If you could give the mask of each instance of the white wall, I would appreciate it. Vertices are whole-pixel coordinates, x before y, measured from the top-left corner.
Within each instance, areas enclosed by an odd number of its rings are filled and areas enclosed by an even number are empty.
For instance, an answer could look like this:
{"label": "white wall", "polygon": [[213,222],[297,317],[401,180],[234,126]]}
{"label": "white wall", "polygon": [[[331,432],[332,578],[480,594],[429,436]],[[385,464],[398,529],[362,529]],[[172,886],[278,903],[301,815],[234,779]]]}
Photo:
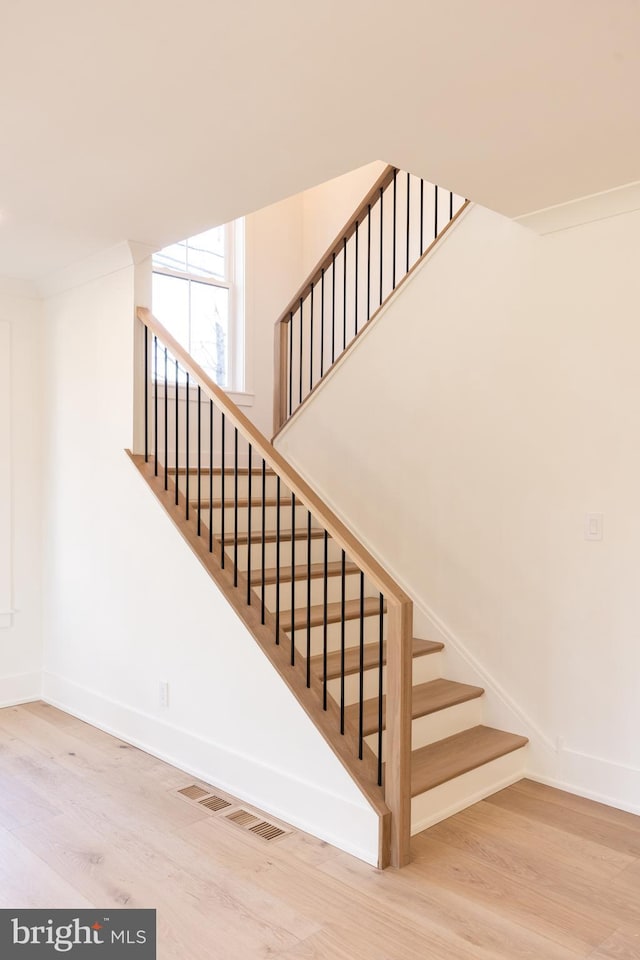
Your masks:
{"label": "white wall", "polygon": [[[278,446],[327,498],[406,586],[416,601],[418,629],[446,637],[452,672],[486,684],[493,712],[533,738],[532,773],[640,812],[640,591],[637,583],[640,572],[640,325],[640,213],[631,213],[541,237],[477,206],[468,212],[279,439]],[[597,543],[584,540],[586,513],[604,514],[604,539]],[[335,471],[336,463],[348,464],[348,471]]]}
{"label": "white wall", "polygon": [[[338,233],[351,217],[372,186],[385,169],[386,164],[381,161],[375,161],[337,178],[332,179],[304,192],[302,196],[303,235],[302,233],[303,275],[300,282],[312,271],[326,250],[334,241]],[[289,298],[296,292],[292,288]]]}
{"label": "white wall", "polygon": [[272,436],[273,412],[274,330],[276,321],[303,279],[304,267],[302,253],[302,207],[303,195],[298,195],[258,211],[246,217],[246,319],[250,340],[250,354],[248,360],[248,382],[255,398],[253,408],[245,411],[259,429],[268,437]]}
{"label": "white wall", "polygon": [[[45,474],[47,493],[45,580],[45,656],[44,695],[47,700],[156,754],[222,788],[373,862],[377,854],[377,818],[320,736],[188,548],[123,451],[131,445],[132,409],[134,267],[126,267],[100,279],[48,298],[45,308],[49,376],[47,386],[47,428],[49,443]],[[170,682],[170,707],[162,710],[159,703],[159,681]]]}
{"label": "white wall", "polygon": [[41,479],[42,449],[41,408],[42,361],[40,304],[26,284],[0,279],[0,470],[0,706],[34,698],[39,695],[42,663],[41,605],[41,510],[43,490]]}

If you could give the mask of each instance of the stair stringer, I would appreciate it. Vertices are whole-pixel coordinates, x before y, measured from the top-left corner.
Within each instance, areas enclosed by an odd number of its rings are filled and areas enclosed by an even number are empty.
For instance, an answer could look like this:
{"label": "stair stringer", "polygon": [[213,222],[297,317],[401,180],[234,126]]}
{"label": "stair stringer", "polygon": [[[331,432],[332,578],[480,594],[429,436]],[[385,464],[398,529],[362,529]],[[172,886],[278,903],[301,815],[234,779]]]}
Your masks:
{"label": "stair stringer", "polygon": [[208,550],[207,538],[197,536],[196,519],[185,520],[185,501],[181,492],[176,506],[174,481],[169,480],[166,491],[162,478],[154,475],[153,464],[127,450],[128,455],[180,533],[277,672],[356,785],[378,819],[378,843],[377,866],[381,868],[387,866],[391,820],[391,813],[384,800],[382,790],[376,783],[377,759],[365,743],[363,760],[358,760],[357,732],[350,723],[346,723],[344,736],[339,735],[339,711],[334,701],[329,697],[328,710],[324,711],[319,687],[306,688],[306,663],[300,656],[293,667],[290,662],[288,635],[281,631],[279,644],[274,644],[275,618],[265,609],[265,624],[261,623],[259,596],[252,590],[254,601],[250,606],[246,603],[247,583],[243,573],[238,571],[236,587],[231,563],[222,569],[217,559],[213,559]]}

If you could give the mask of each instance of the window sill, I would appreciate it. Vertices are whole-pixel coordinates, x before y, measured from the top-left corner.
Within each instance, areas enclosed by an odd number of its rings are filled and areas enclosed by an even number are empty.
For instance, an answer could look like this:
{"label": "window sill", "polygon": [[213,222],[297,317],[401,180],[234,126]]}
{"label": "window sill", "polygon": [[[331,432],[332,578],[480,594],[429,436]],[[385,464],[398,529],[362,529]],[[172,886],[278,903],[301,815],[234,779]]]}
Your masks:
{"label": "window sill", "polygon": [[[231,390],[225,392],[231,401],[235,404],[240,407],[248,408],[253,407],[255,400],[255,394],[244,391],[235,391]],[[175,400],[175,385],[169,384],[167,387],[167,400]],[[189,392],[190,400],[195,401],[197,397],[197,386],[189,385]],[[158,383],[158,399],[164,399],[165,392],[163,383]],[[179,385],[179,401],[184,399],[185,389],[185,385]],[[201,398],[201,404],[208,405],[209,399],[204,393]]]}

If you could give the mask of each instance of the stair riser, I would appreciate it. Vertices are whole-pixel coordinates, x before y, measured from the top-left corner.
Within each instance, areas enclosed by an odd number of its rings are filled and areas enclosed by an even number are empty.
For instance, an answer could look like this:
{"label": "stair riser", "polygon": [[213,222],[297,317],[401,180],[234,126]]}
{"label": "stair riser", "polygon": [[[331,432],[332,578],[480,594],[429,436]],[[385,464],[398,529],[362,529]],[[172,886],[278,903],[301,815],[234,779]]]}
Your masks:
{"label": "stair riser", "polygon": [[413,798],[411,805],[411,834],[417,833],[517,781],[525,775],[527,750],[525,746],[475,769]]}
{"label": "stair riser", "polygon": [[[359,702],[359,674],[353,674],[345,677],[345,705],[347,705]],[[378,696],[378,685],[379,681],[377,668],[364,671],[364,700]],[[340,701],[340,679],[336,678],[327,682],[327,689],[329,693],[338,704]],[[386,671],[383,671],[383,693],[385,692],[386,684]]]}
{"label": "stair riser", "polygon": [[[272,475],[267,475],[265,486],[265,495],[267,499],[276,498],[277,478]],[[238,474],[238,498],[248,498],[248,476]],[[210,487],[209,475],[203,469],[200,484],[201,497],[208,499]],[[260,476],[254,475],[252,479],[252,498],[256,499],[262,497],[262,481]],[[228,501],[234,494],[234,476],[228,473],[225,477],[225,497]],[[222,480],[220,475],[213,475],[213,496],[215,500],[222,497]],[[198,484],[198,476],[192,473],[189,477],[189,498],[197,498]],[[186,475],[179,475],[178,484],[180,491],[184,494],[186,490]],[[281,482],[281,497],[285,498],[289,495],[287,489]],[[169,478],[173,482],[176,476],[169,470]]]}
{"label": "stair riser", "polygon": [[[277,530],[277,510],[275,506],[265,507],[265,531],[270,534]],[[280,530],[291,529],[292,510],[290,504],[282,504],[280,510]],[[251,508],[251,529],[254,534],[261,534],[262,528],[262,515],[260,506]],[[243,533],[247,532],[249,525],[249,511],[247,506],[238,506],[238,531]],[[295,509],[295,529],[303,533],[307,531],[307,513],[300,508]],[[225,534],[234,533],[235,513],[233,505],[225,507]],[[222,510],[214,507],[213,514],[214,532],[219,533],[222,528]],[[209,521],[209,505],[201,507],[202,513],[202,520],[208,527]],[[191,509],[193,516],[197,517],[197,502],[192,502]],[[318,524],[312,517],[312,529],[319,529]]]}
{"label": "stair riser", "polygon": [[[323,563],[324,555],[324,543],[323,538],[311,541],[311,563]],[[307,543],[306,539],[295,541],[295,566],[307,563]],[[291,540],[280,542],[280,563],[281,569],[291,565]],[[275,543],[265,543],[265,566],[267,569],[276,567],[277,548]],[[261,542],[252,542],[251,548],[252,560],[251,564],[252,570],[258,569],[261,562]],[[238,568],[243,571],[247,569],[248,550],[246,544],[238,544]],[[341,549],[329,538],[328,545],[328,562],[340,560],[341,556]],[[227,556],[232,556],[234,548],[232,543],[226,545]]]}
{"label": "stair riser", "polygon": [[[345,600],[358,599],[360,595],[360,580],[358,574],[352,574],[345,577]],[[328,603],[341,601],[341,578],[333,576],[327,578],[327,587]],[[311,605],[323,605],[324,585],[322,578],[311,579]],[[294,606],[298,608],[305,608],[307,604],[307,580],[302,581],[296,581]],[[280,610],[289,610],[291,606],[291,582],[280,585]],[[276,600],[276,585],[270,585],[265,588],[265,601],[268,609],[275,612]],[[254,588],[260,594],[260,586],[255,584]],[[371,590],[368,595],[372,595]]]}
{"label": "stair riser", "polygon": [[413,686],[442,677],[443,663],[443,654],[438,652],[423,656],[414,658],[413,662],[412,677]]}
{"label": "stair riser", "polygon": [[[412,750],[418,748],[461,732],[481,723],[483,719],[483,710],[482,697],[465,703],[452,706],[422,717],[415,718],[412,722]],[[372,750],[377,754],[377,733],[366,738]],[[383,757],[385,756],[388,746],[385,733],[383,737]]]}
{"label": "stair riser", "polygon": [[[440,676],[439,665],[441,661],[441,654],[431,654],[427,656],[415,658],[413,664],[413,681],[414,685],[432,680]],[[377,667],[364,671],[364,699],[378,697],[378,671]],[[345,676],[345,704],[359,703],[359,673]],[[327,689],[338,703],[340,699],[340,678],[328,680]],[[386,668],[383,672],[383,693],[386,693]],[[481,721],[477,720],[471,726]]]}
{"label": "stair riser", "polygon": [[[364,643],[379,642],[379,617],[364,617]],[[360,641],[360,623],[359,619],[345,621],[345,646],[357,646]],[[330,652],[341,649],[341,623],[327,624],[327,648]],[[312,655],[320,655],[323,650],[323,627],[321,626],[311,628],[311,649]],[[307,628],[303,626],[295,630],[296,647],[306,656]],[[386,617],[383,617],[383,637],[386,637]]]}

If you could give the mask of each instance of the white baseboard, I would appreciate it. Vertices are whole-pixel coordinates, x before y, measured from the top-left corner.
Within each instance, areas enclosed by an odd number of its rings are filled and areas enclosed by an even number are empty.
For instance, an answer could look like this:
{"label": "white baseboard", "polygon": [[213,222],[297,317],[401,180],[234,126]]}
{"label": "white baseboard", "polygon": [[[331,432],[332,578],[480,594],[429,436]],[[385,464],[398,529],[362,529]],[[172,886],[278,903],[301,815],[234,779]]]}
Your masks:
{"label": "white baseboard", "polygon": [[0,708],[7,707],[38,700],[41,696],[42,676],[40,672],[34,672],[4,677],[0,677]]}
{"label": "white baseboard", "polygon": [[339,848],[372,865],[376,865],[378,849],[378,819],[373,810],[359,806],[316,785],[296,777],[289,771],[267,765],[256,758],[229,750],[225,745],[184,729],[62,677],[46,672],[43,677],[42,700],[123,740],[207,783],[216,786],[240,800]]}
{"label": "white baseboard", "polygon": [[640,769],[634,766],[583,753],[569,748],[559,751],[556,764],[552,769],[543,763],[539,767],[534,763],[525,775],[533,780],[582,797],[635,814],[640,816]]}

